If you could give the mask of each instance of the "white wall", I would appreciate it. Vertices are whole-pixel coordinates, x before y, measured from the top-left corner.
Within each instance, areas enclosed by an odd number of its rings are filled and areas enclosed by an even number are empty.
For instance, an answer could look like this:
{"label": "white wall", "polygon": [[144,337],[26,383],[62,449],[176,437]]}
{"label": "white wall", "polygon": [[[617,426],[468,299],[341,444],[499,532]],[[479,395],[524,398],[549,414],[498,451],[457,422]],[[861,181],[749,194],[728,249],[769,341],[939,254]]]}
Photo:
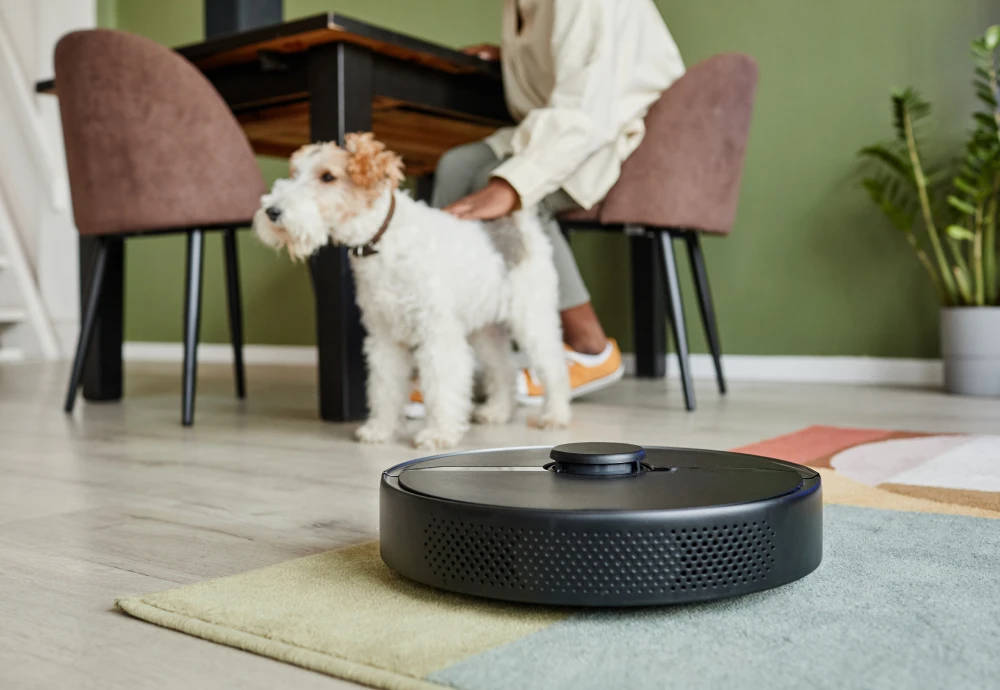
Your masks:
{"label": "white wall", "polygon": [[34,82],[53,76],[52,56],[55,44],[63,34],[76,29],[94,27],[96,20],[96,0],[0,0],[0,123],[0,190],[36,279],[48,317],[59,335],[63,354],[71,352],[78,325],[77,266],[77,237],[70,210],[57,102],[55,97],[34,94]]}

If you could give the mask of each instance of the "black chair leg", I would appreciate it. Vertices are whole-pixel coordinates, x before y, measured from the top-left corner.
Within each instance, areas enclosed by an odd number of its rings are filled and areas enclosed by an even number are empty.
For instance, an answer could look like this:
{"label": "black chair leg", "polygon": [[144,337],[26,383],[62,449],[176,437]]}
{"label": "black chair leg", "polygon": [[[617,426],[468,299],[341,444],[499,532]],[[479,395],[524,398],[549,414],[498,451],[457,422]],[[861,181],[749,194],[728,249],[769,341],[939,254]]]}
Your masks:
{"label": "black chair leg", "polygon": [[695,396],[690,367],[686,326],[680,289],[676,259],[672,243],[673,239],[670,233],[666,231],[659,231],[660,236],[667,294],[668,310],[674,336],[674,341],[680,368],[686,407],[688,411],[693,411],[695,407]]}
{"label": "black chair leg", "polygon": [[106,241],[99,240],[94,257],[91,274],[92,278],[88,296],[83,312],[81,327],[71,372],[70,379],[64,406],[64,411],[68,414],[73,411],[94,331],[94,325],[96,320],[102,292],[107,263],[108,245]]}
{"label": "black chair leg", "polygon": [[234,371],[236,394],[239,399],[244,399],[246,395],[246,389],[243,350],[244,341],[241,298],[236,235],[236,229],[226,229],[223,236],[226,268],[227,292],[227,298],[230,332],[234,358]]}
{"label": "black chair leg", "polygon": [[187,233],[187,260],[184,327],[184,351],[182,405],[182,422],[185,427],[193,424],[197,369],[197,347],[199,338],[202,280],[204,236],[202,231],[197,230]]}
{"label": "black chair leg", "polygon": [[720,393],[725,394],[727,389],[722,366],[721,355],[721,347],[715,311],[710,290],[706,266],[700,244],[700,238],[697,233],[692,232],[685,235],[690,261],[698,296],[700,310],[708,342],[713,359]]}

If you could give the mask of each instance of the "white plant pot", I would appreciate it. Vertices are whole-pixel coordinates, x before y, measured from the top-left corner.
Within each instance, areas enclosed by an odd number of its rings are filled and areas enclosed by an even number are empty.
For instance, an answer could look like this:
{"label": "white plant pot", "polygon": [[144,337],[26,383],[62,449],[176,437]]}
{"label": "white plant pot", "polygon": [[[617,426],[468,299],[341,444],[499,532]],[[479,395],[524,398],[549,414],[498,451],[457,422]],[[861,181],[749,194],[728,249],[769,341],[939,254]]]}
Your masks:
{"label": "white plant pot", "polygon": [[941,347],[944,364],[945,390],[950,393],[979,396],[1000,396],[1000,307],[947,307],[941,309]]}

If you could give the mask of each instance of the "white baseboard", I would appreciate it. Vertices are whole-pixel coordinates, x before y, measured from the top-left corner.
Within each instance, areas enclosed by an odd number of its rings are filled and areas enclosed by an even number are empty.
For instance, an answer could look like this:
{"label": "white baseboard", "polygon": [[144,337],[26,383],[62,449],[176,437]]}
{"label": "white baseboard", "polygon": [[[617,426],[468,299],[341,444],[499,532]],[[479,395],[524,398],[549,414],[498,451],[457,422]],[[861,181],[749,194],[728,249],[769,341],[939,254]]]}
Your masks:
{"label": "white baseboard", "polygon": [[[314,346],[276,346],[251,344],[244,346],[244,360],[247,364],[270,365],[308,365],[315,366],[317,362],[317,352]],[[124,342],[123,355],[127,361],[146,362],[179,363],[183,358],[183,347],[181,343],[139,342]],[[203,363],[231,363],[233,358],[232,347],[228,344],[203,344],[198,345],[198,362]]]}
{"label": "white baseboard", "polygon": [[[764,355],[724,355],[723,366],[727,380],[738,381],[836,383],[861,385],[940,386],[944,377],[941,360],[897,358]],[[284,365],[316,365],[316,348],[309,346],[283,346],[247,345],[244,349],[245,361],[249,364]],[[181,343],[125,342],[124,355],[127,361],[148,362],[181,362],[183,352]],[[232,348],[227,344],[200,344],[198,351],[199,362],[208,363],[228,363],[232,361]],[[715,375],[712,359],[708,354],[693,354],[691,358],[692,374],[695,379],[712,379]],[[624,353],[626,372],[635,373],[635,359],[633,353]],[[668,375],[676,376],[677,364],[674,355],[667,355]]]}
{"label": "white baseboard", "polygon": [[[830,356],[753,355],[723,355],[723,370],[727,380],[744,381],[832,383],[863,385],[890,385],[928,387],[940,387],[943,381],[943,368],[941,360],[901,358]],[[713,359],[707,354],[692,354],[691,358],[692,376],[696,379],[715,379]],[[624,357],[627,373],[632,374],[635,370],[635,359],[633,353],[626,353]],[[671,354],[667,360],[668,375],[677,374],[677,358]]]}

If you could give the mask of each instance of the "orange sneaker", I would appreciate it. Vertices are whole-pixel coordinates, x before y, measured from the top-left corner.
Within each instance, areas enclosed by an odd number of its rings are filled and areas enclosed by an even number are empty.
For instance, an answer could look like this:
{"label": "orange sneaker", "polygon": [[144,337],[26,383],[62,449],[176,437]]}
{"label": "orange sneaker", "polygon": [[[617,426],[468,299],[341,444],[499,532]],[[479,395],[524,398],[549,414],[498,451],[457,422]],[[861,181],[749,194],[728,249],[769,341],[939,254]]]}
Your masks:
{"label": "orange sneaker", "polygon": [[423,398],[418,386],[418,382],[415,379],[409,401],[404,407],[404,414],[407,419],[423,419],[426,414]]}
{"label": "orange sneaker", "polygon": [[[596,355],[588,355],[579,353],[566,346],[566,358],[568,364],[572,399],[595,392],[613,384],[623,378],[624,366],[620,350],[615,340],[609,339],[604,351]],[[544,397],[544,390],[534,370],[526,369],[519,373],[517,381],[517,401],[523,405],[534,406],[541,405]]]}

